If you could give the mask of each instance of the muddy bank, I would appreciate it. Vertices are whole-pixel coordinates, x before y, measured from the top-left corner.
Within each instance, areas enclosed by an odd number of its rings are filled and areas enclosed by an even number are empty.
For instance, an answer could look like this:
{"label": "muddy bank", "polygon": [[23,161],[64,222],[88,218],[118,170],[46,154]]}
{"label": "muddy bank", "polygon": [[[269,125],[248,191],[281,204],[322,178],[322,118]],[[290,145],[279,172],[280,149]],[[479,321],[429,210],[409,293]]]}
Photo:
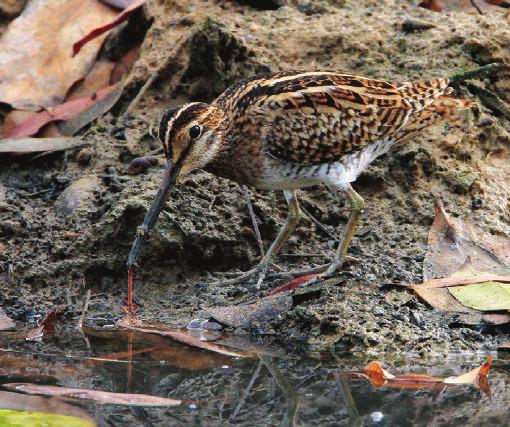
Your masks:
{"label": "muddy bank", "polygon": [[[238,2],[148,2],[146,13],[151,23],[142,46],[141,56],[128,78],[126,90],[116,108],[83,131],[89,147],[37,158],[4,158],[0,160],[0,304],[14,319],[31,323],[55,304],[67,303],[69,320],[78,314],[87,288],[93,292],[89,321],[97,323],[111,323],[121,316],[126,274],[124,264],[134,233],[155,193],[162,174],[161,167],[149,168],[146,174],[132,176],[126,173],[129,163],[134,157],[160,151],[160,144],[149,135],[162,110],[190,100],[209,101],[238,79],[264,70],[303,69],[334,69],[377,78],[401,80],[447,76],[466,69],[509,59],[510,34],[504,9],[481,16],[474,10],[437,13],[414,7],[410,2],[387,1],[288,3],[274,10],[259,10]],[[377,160],[354,185],[366,201],[366,210],[349,252],[357,261],[349,262],[334,281],[326,283],[315,297],[298,305],[265,329],[285,339],[296,338],[320,348],[331,346],[341,350],[405,351],[423,354],[470,350],[492,350],[509,335],[506,327],[470,326],[459,323],[457,317],[434,311],[408,291],[394,285],[421,281],[427,234],[434,216],[434,199],[440,198],[451,215],[466,217],[494,234],[510,235],[510,216],[508,175],[487,165],[487,156],[501,149],[508,160],[510,124],[508,114],[508,80],[487,79],[470,83],[499,95],[502,105],[480,100],[468,132],[446,125],[425,132],[404,147]],[[253,286],[207,286],[214,278],[211,272],[244,270],[258,262],[258,249],[242,190],[235,184],[200,171],[188,177],[172,194],[139,263],[135,278],[136,297],[141,306],[140,317],[182,325],[199,314],[204,306],[242,303],[258,295]],[[333,252],[331,237],[304,218],[277,261],[284,270],[325,262]],[[301,204],[333,233],[348,219],[347,201],[322,186],[299,192]],[[286,217],[286,205],[281,193],[253,192],[252,201],[266,248]],[[157,78],[131,114],[112,135],[117,119],[150,76]],[[430,29],[408,33],[401,26],[409,18],[430,23]],[[269,279],[262,285],[262,293],[282,282]]]}

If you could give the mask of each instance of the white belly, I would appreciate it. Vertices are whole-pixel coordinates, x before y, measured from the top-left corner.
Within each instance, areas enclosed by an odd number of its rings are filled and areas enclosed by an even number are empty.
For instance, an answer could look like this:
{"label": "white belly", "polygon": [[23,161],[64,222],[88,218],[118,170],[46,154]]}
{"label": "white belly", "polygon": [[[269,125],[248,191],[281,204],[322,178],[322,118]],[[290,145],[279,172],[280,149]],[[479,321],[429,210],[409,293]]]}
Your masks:
{"label": "white belly", "polygon": [[380,140],[361,151],[344,157],[341,161],[314,165],[303,165],[287,163],[282,163],[270,158],[265,161],[262,173],[256,184],[256,188],[273,190],[296,189],[316,185],[323,183],[327,185],[338,186],[352,182],[356,180],[360,173],[364,171],[373,160],[389,150],[394,143],[392,140]]}

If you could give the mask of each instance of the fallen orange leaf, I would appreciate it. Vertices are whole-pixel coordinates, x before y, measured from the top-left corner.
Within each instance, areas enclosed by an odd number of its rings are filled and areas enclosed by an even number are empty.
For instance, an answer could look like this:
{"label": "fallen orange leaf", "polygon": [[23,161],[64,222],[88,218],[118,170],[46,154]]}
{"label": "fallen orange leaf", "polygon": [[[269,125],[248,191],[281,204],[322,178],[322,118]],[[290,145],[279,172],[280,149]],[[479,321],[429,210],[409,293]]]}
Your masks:
{"label": "fallen orange leaf", "polygon": [[374,387],[406,388],[417,389],[421,389],[425,388],[437,391],[449,385],[474,385],[479,388],[490,397],[490,391],[487,379],[492,361],[490,354],[487,359],[481,366],[470,371],[468,373],[453,377],[444,378],[425,375],[413,374],[406,374],[394,375],[383,369],[379,361],[371,361],[362,371],[352,373],[357,376],[366,377]]}

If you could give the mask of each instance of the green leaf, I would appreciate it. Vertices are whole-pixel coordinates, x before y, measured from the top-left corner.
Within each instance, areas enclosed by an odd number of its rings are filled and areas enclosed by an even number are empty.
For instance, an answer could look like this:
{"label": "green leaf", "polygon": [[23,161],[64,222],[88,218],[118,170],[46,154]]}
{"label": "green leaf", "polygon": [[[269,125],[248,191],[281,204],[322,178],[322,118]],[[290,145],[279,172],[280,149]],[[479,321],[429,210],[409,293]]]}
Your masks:
{"label": "green leaf", "polygon": [[49,413],[11,410],[0,409],[0,426],[5,427],[22,427],[26,426],[35,427],[96,427],[96,424],[90,422],[90,421],[71,416]]}
{"label": "green leaf", "polygon": [[483,311],[510,310],[510,283],[490,282],[481,283],[454,287],[448,289],[451,294],[464,306]]}

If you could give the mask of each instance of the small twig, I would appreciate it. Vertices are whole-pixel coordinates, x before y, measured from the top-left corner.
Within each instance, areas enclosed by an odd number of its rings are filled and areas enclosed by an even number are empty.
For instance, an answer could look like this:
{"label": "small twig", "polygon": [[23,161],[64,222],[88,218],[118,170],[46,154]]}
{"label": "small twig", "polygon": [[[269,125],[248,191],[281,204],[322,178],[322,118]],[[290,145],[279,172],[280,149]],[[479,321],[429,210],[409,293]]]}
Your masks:
{"label": "small twig", "polygon": [[258,245],[261,258],[263,258],[265,254],[264,246],[258,226],[257,219],[254,212],[253,207],[251,203],[249,191],[246,186],[242,186],[242,189],[248,209],[251,219]]}
{"label": "small twig", "polygon": [[480,15],[484,15],[483,11],[482,11],[476,3],[475,0],[470,0],[470,1],[472,5],[477,11]]}
{"label": "small twig", "polygon": [[476,78],[481,79],[487,77],[493,77],[498,75],[499,73],[508,72],[510,71],[510,65],[503,63],[493,63],[478,68],[457,73],[453,74],[450,78],[450,86],[454,87],[458,87],[462,83],[467,80]]}
{"label": "small twig", "polygon": [[333,240],[337,243],[339,241],[338,237],[331,233],[326,227],[326,226],[319,221],[308,211],[303,207],[301,207],[301,209],[311,220],[315,225],[325,233]]}
{"label": "small twig", "polygon": [[168,211],[163,210],[162,213],[163,214],[167,217],[169,221],[173,223],[185,237],[188,237],[188,234],[181,225],[181,224],[172,217]]}
{"label": "small twig", "polygon": [[76,329],[83,333],[83,324],[86,318],[86,317],[88,310],[91,297],[91,291],[89,288],[86,293],[85,300],[81,315],[77,325]]}
{"label": "small twig", "polygon": [[154,82],[159,76],[159,73],[155,72],[149,77],[135,97],[130,103],[125,111],[118,119],[116,123],[116,128],[120,128],[125,126],[129,114],[133,111],[147,91]]}

